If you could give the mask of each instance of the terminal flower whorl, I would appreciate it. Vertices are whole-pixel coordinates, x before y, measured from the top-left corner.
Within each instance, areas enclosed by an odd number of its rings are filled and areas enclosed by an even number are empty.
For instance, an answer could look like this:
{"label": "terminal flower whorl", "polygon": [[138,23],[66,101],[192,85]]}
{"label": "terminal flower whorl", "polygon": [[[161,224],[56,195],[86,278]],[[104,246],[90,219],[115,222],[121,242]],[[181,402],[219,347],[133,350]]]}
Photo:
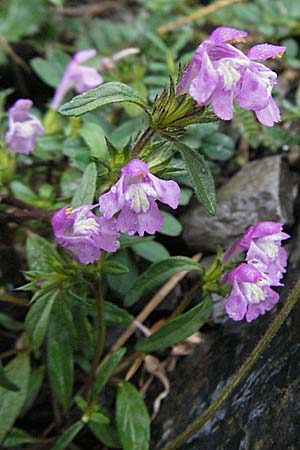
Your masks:
{"label": "terminal flower whorl", "polygon": [[223,120],[231,120],[233,116],[233,99],[235,98],[241,107],[247,110],[253,110],[260,122],[267,126],[273,126],[275,122],[280,121],[280,112],[271,95],[273,87],[276,83],[277,74],[262,64],[253,60],[263,60],[280,56],[284,53],[285,47],[266,44],[256,45],[250,49],[247,55],[231,44],[242,41],[248,35],[245,31],[227,27],[219,27],[206,39],[198,46],[193,59],[183,76],[177,90],[177,96],[187,92],[192,96],[199,106],[203,106],[211,102],[215,114]]}
{"label": "terminal flower whorl", "polygon": [[100,210],[105,218],[109,219],[118,213],[117,222],[117,229],[122,232],[132,236],[136,232],[142,237],[145,232],[153,234],[161,228],[165,220],[157,207],[156,200],[169,205],[174,209],[178,206],[180,191],[178,184],[171,180],[163,180],[158,178],[150,173],[148,164],[138,159],[133,159],[127,165],[122,168],[120,178],[110,191],[100,196],[99,199]]}
{"label": "terminal flower whorl", "polygon": [[45,131],[40,121],[36,117],[29,113],[29,111],[33,104],[30,99],[18,99],[9,110],[8,114],[9,118],[9,128],[5,136],[6,142],[10,151],[14,153],[19,153],[28,154],[34,149],[36,142],[36,138],[39,134],[41,136],[45,134]]}
{"label": "terminal flower whorl", "polygon": [[65,207],[57,211],[53,216],[51,222],[57,242],[64,247],[69,254],[77,261],[84,264],[92,263],[100,258],[101,253],[101,249],[111,252],[115,252],[119,247],[119,243],[117,239],[119,234],[115,227],[115,219],[107,220],[103,217],[96,216],[90,211],[98,205],[83,205],[74,209],[71,207]]}
{"label": "terminal flower whorl", "polygon": [[233,320],[242,320],[246,314],[246,321],[254,320],[259,314],[263,314],[274,306],[277,302],[279,298],[277,293],[271,289],[271,286],[282,286],[281,278],[286,271],[287,261],[287,255],[285,250],[282,246],[282,241],[291,237],[286,233],[282,231],[282,224],[275,222],[261,222],[256,225],[249,228],[246,233],[229,248],[223,259],[223,264],[246,250],[246,263],[242,263],[235,269],[231,271],[225,276],[225,280],[229,282],[233,287],[230,295],[225,302],[226,311]]}

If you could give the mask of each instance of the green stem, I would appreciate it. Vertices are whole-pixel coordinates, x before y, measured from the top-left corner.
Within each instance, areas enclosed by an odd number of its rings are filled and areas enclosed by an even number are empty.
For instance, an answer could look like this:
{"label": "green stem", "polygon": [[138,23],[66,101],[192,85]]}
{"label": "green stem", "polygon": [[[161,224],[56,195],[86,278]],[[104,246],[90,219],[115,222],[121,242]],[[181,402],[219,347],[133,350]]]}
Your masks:
{"label": "green stem", "polygon": [[204,425],[212,416],[222,404],[232,393],[235,389],[247,375],[259,357],[261,355],[286,319],[299,298],[300,294],[300,278],[299,278],[290,295],[287,301],[268,328],[265,333],[247,359],[234,376],[232,382],[226,387],[217,400],[213,402],[207,410],[199,417],[182,433],[162,450],[174,450],[178,449]]}
{"label": "green stem", "polygon": [[132,157],[133,156],[138,156],[141,151],[144,147],[150,140],[154,134],[155,132],[151,127],[147,127],[138,139],[137,141],[131,150]]}
{"label": "green stem", "polygon": [[189,305],[193,299],[195,292],[197,292],[197,290],[201,288],[202,284],[202,279],[201,281],[196,283],[189,291],[185,296],[182,301],[173,312],[170,317],[170,319],[173,319],[179,316]]}
{"label": "green stem", "polygon": [[88,379],[87,386],[87,390],[88,394],[87,395],[89,405],[92,403],[92,390],[97,374],[97,369],[103,352],[105,340],[106,332],[106,328],[104,310],[104,301],[101,286],[99,286],[98,291],[96,297],[96,325],[98,336],[97,334],[97,339],[95,351],[90,372]]}

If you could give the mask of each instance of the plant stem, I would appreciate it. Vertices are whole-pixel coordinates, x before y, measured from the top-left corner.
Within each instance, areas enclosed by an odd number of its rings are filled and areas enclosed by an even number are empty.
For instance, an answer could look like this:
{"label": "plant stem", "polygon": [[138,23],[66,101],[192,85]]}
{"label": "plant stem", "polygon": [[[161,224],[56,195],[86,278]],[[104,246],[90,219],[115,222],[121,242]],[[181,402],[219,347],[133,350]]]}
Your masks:
{"label": "plant stem", "polygon": [[92,402],[92,390],[97,374],[97,369],[103,352],[105,340],[106,332],[106,328],[104,312],[104,301],[101,287],[99,281],[99,286],[98,291],[96,297],[96,321],[97,333],[98,331],[96,346],[93,360],[92,365],[88,379],[87,384],[87,393],[88,403],[91,404]]}
{"label": "plant stem", "polygon": [[281,310],[276,316],[272,323],[270,324],[265,333],[247,359],[234,376],[232,382],[226,387],[217,400],[212,403],[203,414],[199,417],[182,433],[164,448],[163,450],[174,450],[178,449],[204,425],[212,416],[222,404],[232,393],[235,389],[247,375],[252,368],[256,361],[266,348],[280,328],[286,319],[299,298],[300,294],[300,278],[299,278],[290,295],[287,301]]}
{"label": "plant stem", "polygon": [[173,312],[170,317],[170,319],[173,319],[179,316],[189,305],[193,299],[195,293],[201,288],[202,284],[202,279],[201,281],[196,283],[188,292],[185,296],[182,301]]}
{"label": "plant stem", "polygon": [[140,136],[131,150],[132,157],[133,156],[137,156],[144,147],[150,140],[156,131],[151,128],[152,127],[147,127],[144,131]]}

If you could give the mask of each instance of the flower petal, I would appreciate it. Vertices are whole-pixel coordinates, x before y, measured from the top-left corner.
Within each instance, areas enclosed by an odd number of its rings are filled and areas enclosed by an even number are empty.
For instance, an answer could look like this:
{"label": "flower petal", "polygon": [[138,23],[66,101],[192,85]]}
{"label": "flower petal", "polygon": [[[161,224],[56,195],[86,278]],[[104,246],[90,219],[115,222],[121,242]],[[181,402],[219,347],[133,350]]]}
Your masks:
{"label": "flower petal", "polygon": [[234,112],[233,103],[233,97],[234,93],[233,89],[226,90],[222,88],[218,87],[213,93],[212,98],[212,104],[215,114],[219,117],[224,120],[231,120],[233,117],[233,110]]}
{"label": "flower petal", "polygon": [[256,73],[252,71],[250,66],[245,72],[241,80],[241,87],[239,92],[237,96],[237,101],[241,107],[247,110],[256,110],[265,108],[269,102],[269,95],[270,83],[265,79],[261,77]]}
{"label": "flower petal", "polygon": [[132,235],[137,232],[140,236],[144,236],[145,231],[146,233],[153,234],[161,228],[164,222],[164,219],[158,208],[158,207],[154,201],[152,201],[149,208],[148,212],[136,214],[129,206],[125,206],[122,210],[117,220],[117,226],[118,230],[129,235]]}
{"label": "flower petal", "polygon": [[268,105],[263,109],[256,111],[255,112],[257,119],[264,125],[270,127],[274,126],[273,125],[281,120],[280,111],[277,105],[271,96],[269,99]]}
{"label": "flower petal", "polygon": [[216,43],[223,43],[230,42],[239,41],[244,38],[248,35],[248,33],[244,31],[229,27],[217,27],[211,34],[207,39],[207,40],[212,41]]}
{"label": "flower petal", "polygon": [[190,86],[189,92],[196,102],[201,106],[207,103],[218,84],[220,79],[220,76],[217,71],[213,66],[208,54],[204,51],[200,69],[197,75],[193,80]]}
{"label": "flower petal", "polygon": [[167,204],[174,209],[177,209],[180,195],[180,187],[175,181],[171,180],[164,180],[157,177],[149,173],[148,177],[149,177],[153,184],[153,186],[157,194],[157,199],[163,203]]}
{"label": "flower petal", "polygon": [[250,59],[259,60],[265,60],[269,58],[279,57],[282,56],[286,49],[286,47],[282,46],[277,46],[265,43],[266,44],[261,44],[253,46],[248,52],[247,55]]}

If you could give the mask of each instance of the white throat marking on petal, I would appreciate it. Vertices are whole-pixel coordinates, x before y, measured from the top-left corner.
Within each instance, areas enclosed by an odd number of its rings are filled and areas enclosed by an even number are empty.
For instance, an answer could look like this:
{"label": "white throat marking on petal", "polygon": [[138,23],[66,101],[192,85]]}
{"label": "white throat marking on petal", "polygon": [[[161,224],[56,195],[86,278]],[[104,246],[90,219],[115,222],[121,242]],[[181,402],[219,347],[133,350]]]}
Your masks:
{"label": "white throat marking on petal", "polygon": [[130,203],[130,208],[136,213],[147,212],[150,207],[149,197],[157,197],[157,193],[153,187],[147,183],[133,183],[128,186],[127,191],[125,195],[125,200]]}
{"label": "white throat marking on petal", "polygon": [[73,227],[75,235],[76,234],[84,234],[90,232],[96,233],[99,232],[100,228],[99,224],[96,222],[95,218],[91,217],[87,218],[85,217],[86,213],[86,210],[81,210],[83,211],[80,211],[75,221]]}

